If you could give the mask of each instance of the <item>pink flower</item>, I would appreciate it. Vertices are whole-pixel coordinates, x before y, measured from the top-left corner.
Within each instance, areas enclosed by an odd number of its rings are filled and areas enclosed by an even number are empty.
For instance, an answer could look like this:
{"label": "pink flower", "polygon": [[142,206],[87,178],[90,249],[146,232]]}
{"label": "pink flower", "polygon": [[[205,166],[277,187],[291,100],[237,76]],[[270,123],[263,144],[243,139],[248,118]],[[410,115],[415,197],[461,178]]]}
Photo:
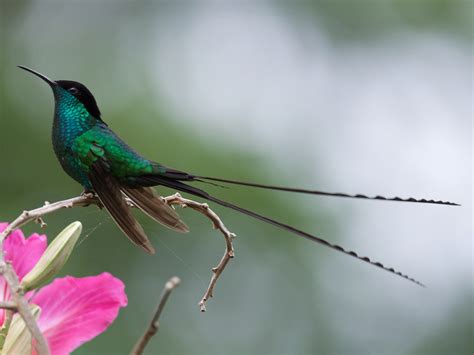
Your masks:
{"label": "pink flower", "polygon": [[[31,292],[26,296],[31,297],[30,302],[37,305],[42,309],[38,322],[39,327],[46,338],[53,355],[68,354],[84,343],[92,339],[107,329],[117,316],[120,308],[128,305],[123,282],[106,272],[96,276],[77,278],[69,276],[57,279],[34,294]],[[45,235],[32,234],[27,240],[20,229],[10,235],[4,243],[4,251],[6,260],[10,261],[20,280],[32,269],[46,249],[47,239]],[[10,293],[4,279],[0,277],[0,301],[10,300]],[[4,323],[5,311],[0,309],[0,325]],[[7,223],[0,223],[0,232],[6,228]]]}

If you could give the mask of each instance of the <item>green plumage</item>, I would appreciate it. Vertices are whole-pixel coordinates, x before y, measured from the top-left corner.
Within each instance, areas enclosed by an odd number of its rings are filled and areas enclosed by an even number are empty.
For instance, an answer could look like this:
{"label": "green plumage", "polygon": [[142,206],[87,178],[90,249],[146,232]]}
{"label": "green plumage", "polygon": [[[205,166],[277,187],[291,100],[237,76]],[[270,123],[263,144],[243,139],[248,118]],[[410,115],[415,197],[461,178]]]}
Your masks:
{"label": "green plumage", "polygon": [[152,173],[153,169],[153,164],[139,155],[128,146],[107,127],[103,124],[99,123],[97,125],[82,134],[75,139],[71,147],[71,158],[78,160],[80,168],[84,173],[89,174],[91,166],[100,160],[107,164],[110,174],[125,184],[133,177]]}
{"label": "green plumage", "polygon": [[165,173],[167,169],[160,165],[142,157],[117,136],[102,120],[100,112],[93,96],[87,88],[78,82],[61,80],[54,82],[38,73],[29,70],[49,83],[55,96],[55,107],[52,138],[53,147],[56,155],[65,172],[82,185],[86,191],[90,191],[96,193],[101,202],[111,215],[117,224],[134,243],[142,247],[149,253],[154,253],[154,249],[140,225],[133,216],[123,196],[127,196],[136,206],[152,218],[171,229],[182,232],[187,232],[188,228],[179,218],[177,214],[151,189],[138,183],[137,179],[151,175]]}
{"label": "green plumage", "polygon": [[53,88],[56,100],[55,113],[53,127],[53,147],[58,159],[66,172],[88,190],[92,189],[89,177],[90,167],[100,160],[108,166],[109,172],[121,182],[126,183],[133,177],[152,173],[154,164],[137,153],[125,143],[99,118],[92,116],[87,110],[84,104],[72,94],[60,86]]}

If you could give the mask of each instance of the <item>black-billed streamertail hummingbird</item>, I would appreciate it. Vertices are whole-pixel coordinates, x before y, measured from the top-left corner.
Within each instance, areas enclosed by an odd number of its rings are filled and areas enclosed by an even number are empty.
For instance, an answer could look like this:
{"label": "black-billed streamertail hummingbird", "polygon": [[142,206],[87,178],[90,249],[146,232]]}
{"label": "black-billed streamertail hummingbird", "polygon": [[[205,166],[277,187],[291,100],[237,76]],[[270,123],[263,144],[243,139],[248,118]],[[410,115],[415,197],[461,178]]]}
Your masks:
{"label": "black-billed streamertail hummingbird", "polygon": [[123,196],[127,196],[141,210],[156,221],[173,230],[181,232],[188,232],[188,228],[180,219],[176,212],[166,204],[160,196],[156,195],[151,187],[161,185],[200,197],[288,231],[383,269],[423,286],[420,282],[395,270],[313,235],[296,228],[225,201],[221,200],[194,186],[190,186],[188,182],[215,182],[248,186],[258,188],[309,194],[351,198],[451,205],[457,204],[449,202],[410,198],[406,199],[377,196],[373,197],[357,194],[332,193],[314,190],[273,186],[220,178],[200,176],[173,169],[142,157],[113,132],[103,120],[95,99],[92,94],[83,84],[74,81],[62,80],[53,81],[44,75],[27,67],[18,66],[42,79],[53,89],[55,101],[52,141],[55,153],[65,172],[82,185],[87,192],[94,192],[117,224],[132,242],[153,254],[154,249],[143,229],[133,216]]}

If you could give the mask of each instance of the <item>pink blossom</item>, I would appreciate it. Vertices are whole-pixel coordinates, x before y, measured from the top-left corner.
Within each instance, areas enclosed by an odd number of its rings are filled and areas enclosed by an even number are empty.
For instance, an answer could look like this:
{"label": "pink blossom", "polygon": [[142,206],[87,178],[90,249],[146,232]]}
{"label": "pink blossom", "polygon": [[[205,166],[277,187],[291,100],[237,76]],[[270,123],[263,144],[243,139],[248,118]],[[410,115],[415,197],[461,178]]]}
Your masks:
{"label": "pink blossom", "polygon": [[[23,233],[21,230],[16,230],[4,241],[4,248],[5,260],[12,263],[13,268],[19,277],[20,281],[33,267],[38,261],[41,256],[44,252],[47,246],[47,238],[45,235],[33,234],[26,240]],[[0,301],[5,301],[10,299],[10,291],[4,279],[0,276]],[[4,309],[0,309],[0,326],[4,321],[5,313]],[[6,223],[0,223],[0,232],[4,230],[8,224]]]}
{"label": "pink blossom", "polygon": [[[108,273],[103,273],[99,275],[81,278],[67,277],[55,279],[52,283],[44,287],[31,297],[30,302],[40,306],[41,313],[37,323],[47,340],[53,355],[68,354],[84,343],[92,339],[107,329],[117,316],[120,308],[128,305],[123,282]],[[32,269],[46,249],[47,239],[45,235],[34,234],[25,239],[21,230],[17,230],[10,235],[4,243],[4,251],[6,260],[10,261],[20,280]],[[11,297],[4,279],[0,277],[0,301],[6,301]],[[4,321],[5,312],[0,310],[0,326]],[[7,223],[0,223],[0,231],[6,228]]]}

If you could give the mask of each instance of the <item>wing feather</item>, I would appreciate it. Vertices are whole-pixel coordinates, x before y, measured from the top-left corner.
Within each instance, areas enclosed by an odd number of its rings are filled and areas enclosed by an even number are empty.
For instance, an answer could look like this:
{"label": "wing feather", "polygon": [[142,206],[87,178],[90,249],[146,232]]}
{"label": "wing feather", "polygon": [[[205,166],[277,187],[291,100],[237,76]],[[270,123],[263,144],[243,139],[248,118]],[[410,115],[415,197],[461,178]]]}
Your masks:
{"label": "wing feather", "polygon": [[122,186],[121,189],[125,195],[131,199],[137,207],[150,217],[159,223],[175,231],[186,233],[189,229],[184,222],[180,220],[179,215],[169,206],[165,203],[161,197],[156,194],[152,188],[134,188]]}
{"label": "wing feather", "polygon": [[116,223],[128,238],[135,244],[141,247],[150,254],[154,254],[155,250],[145,233],[142,227],[135,218],[126,202],[122,196],[120,184],[107,170],[101,160],[98,160],[90,167],[89,178],[94,190],[102,203]]}

